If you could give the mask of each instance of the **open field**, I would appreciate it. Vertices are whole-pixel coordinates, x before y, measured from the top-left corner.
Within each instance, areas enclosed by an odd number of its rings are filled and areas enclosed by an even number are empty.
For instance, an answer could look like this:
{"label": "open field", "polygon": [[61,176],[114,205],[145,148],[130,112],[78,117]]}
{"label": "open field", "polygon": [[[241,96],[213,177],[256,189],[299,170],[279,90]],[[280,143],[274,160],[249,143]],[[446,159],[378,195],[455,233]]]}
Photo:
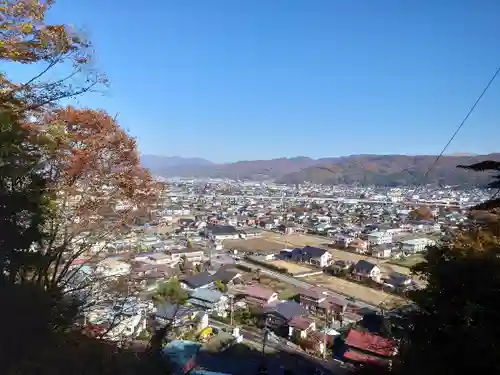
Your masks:
{"label": "open field", "polygon": [[[381,269],[383,273],[388,274],[393,272],[397,272],[408,275],[412,272],[408,269],[412,266],[404,263],[393,262],[389,260],[373,258],[373,257],[361,254],[354,253],[346,250],[329,247],[328,238],[322,238],[315,236],[303,234],[282,235],[271,233],[266,233],[266,237],[270,240],[292,247],[314,246],[328,250],[332,256],[334,260],[341,260],[355,263],[361,260],[365,260],[377,264]],[[415,264],[419,260],[414,260]]]}
{"label": "open field", "polygon": [[380,305],[382,302],[384,305],[391,304],[395,304],[404,302],[403,299],[381,291],[336,277],[325,275],[317,275],[304,278],[305,281],[324,287],[333,291],[340,292],[376,306]]}
{"label": "open field", "polygon": [[273,260],[267,262],[269,263],[277,266],[286,268],[292,275],[297,274],[304,273],[310,271],[317,271],[317,269],[310,268],[293,262],[290,262],[282,260]]}
{"label": "open field", "polygon": [[223,243],[225,248],[230,249],[237,249],[238,251],[249,252],[259,252],[266,253],[275,252],[280,250],[284,247],[279,243],[272,241],[274,240],[263,238],[250,238],[252,239],[240,240],[225,240]]}
{"label": "open field", "polygon": [[399,266],[408,269],[412,267],[425,259],[422,255],[413,255],[415,256],[410,256],[405,258],[399,259],[395,259],[388,262],[392,267],[394,265]]}
{"label": "open field", "polygon": [[267,232],[264,234],[264,238],[268,239],[280,244],[282,248],[289,247],[302,247],[306,246],[325,247],[327,246],[328,238],[320,238],[316,236],[307,235],[303,234],[293,234],[287,235]]}
{"label": "open field", "polygon": [[272,289],[277,292],[280,299],[283,300],[288,299],[298,294],[298,289],[291,285],[278,280],[262,276],[260,280],[260,285],[264,286],[268,288]]}

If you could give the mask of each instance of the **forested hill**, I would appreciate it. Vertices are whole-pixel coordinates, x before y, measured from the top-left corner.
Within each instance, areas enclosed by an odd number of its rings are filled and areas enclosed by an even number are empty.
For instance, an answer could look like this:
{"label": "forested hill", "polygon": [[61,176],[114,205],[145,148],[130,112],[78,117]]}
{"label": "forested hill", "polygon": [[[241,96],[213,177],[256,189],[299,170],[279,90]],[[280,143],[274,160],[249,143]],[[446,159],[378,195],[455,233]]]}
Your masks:
{"label": "forested hill", "polygon": [[321,184],[331,184],[352,183],[386,185],[407,185],[425,183],[437,183],[449,185],[484,185],[489,181],[487,173],[476,173],[458,168],[457,165],[462,164],[468,165],[483,160],[500,160],[500,153],[485,155],[477,155],[459,154],[443,156],[425,180],[424,176],[436,159],[436,155],[420,155],[416,156],[400,155],[355,155],[343,157],[316,159],[305,157],[284,158],[267,160],[251,160],[232,163],[218,164],[207,162],[201,163],[190,160],[180,163],[172,163],[171,158],[165,158],[165,163],[161,162],[163,157],[155,157],[155,163],[143,162],[154,173],[163,177],[200,177],[223,178],[246,180],[266,180],[271,179],[281,183],[294,184],[309,182]]}
{"label": "forested hill", "polygon": [[480,173],[458,168],[457,165],[468,165],[485,160],[500,160],[500,153],[486,155],[464,156],[443,156],[431,170],[427,177],[424,176],[436,160],[436,156],[376,155],[364,155],[341,158],[336,162],[325,165],[308,167],[294,173],[286,174],[277,181],[290,184],[302,183],[306,181],[321,184],[357,183],[394,186],[399,185],[408,185],[426,183],[436,183],[450,185],[485,185],[491,181],[491,174],[486,172]]}

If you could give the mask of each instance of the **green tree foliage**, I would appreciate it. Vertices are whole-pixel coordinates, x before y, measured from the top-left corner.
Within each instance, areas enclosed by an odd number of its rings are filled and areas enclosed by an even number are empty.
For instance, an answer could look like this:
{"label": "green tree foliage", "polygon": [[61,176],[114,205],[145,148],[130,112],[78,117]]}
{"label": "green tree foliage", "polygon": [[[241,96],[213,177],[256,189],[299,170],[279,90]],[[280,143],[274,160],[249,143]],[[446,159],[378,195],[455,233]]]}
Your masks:
{"label": "green tree foliage", "polygon": [[414,271],[428,281],[427,288],[412,293],[412,299],[418,307],[418,312],[411,316],[402,358],[402,367],[406,374],[434,374],[468,372],[489,373],[500,373],[500,361],[498,354],[500,347],[500,330],[497,323],[500,313],[500,272],[499,243],[476,242],[474,238],[480,233],[471,233],[467,240],[464,234],[461,241],[440,247],[430,248],[424,262],[416,266]]}
{"label": "green tree foliage", "polygon": [[187,301],[188,295],[185,290],[181,288],[180,282],[177,280],[172,279],[172,280],[167,281],[160,284],[152,298],[157,303],[183,304]]}
{"label": "green tree foliage", "polygon": [[181,305],[185,304],[188,298],[188,294],[182,288],[178,280],[170,280],[161,284],[153,296],[153,300],[156,304],[165,303],[177,307],[174,311],[172,319],[164,326],[153,332],[152,337],[149,343],[148,352],[152,358],[158,358],[162,347],[168,334],[173,328],[177,313],[179,310]]}
{"label": "green tree foliage", "polygon": [[35,274],[48,266],[49,260],[42,254],[30,252],[31,245],[42,242],[44,237],[43,228],[49,205],[49,196],[46,185],[40,151],[36,144],[30,142],[29,133],[22,125],[19,117],[7,110],[2,110],[0,114],[0,234],[0,271],[3,276],[8,275],[12,283],[27,273]]}
{"label": "green tree foliage", "polygon": [[[14,375],[49,374],[155,374],[155,367],[149,367],[150,361],[143,361],[132,351],[108,342],[89,337],[75,324],[78,311],[78,302],[62,292],[60,283],[48,283],[47,280],[57,280],[61,274],[59,265],[71,263],[59,246],[67,237],[50,234],[56,232],[61,189],[54,187],[64,179],[53,178],[54,166],[66,166],[74,178],[79,167],[93,168],[88,159],[83,161],[82,155],[87,139],[68,136],[76,123],[82,128],[103,129],[105,113],[88,110],[64,110],[57,106],[58,100],[79,95],[106,83],[106,78],[90,68],[90,45],[65,25],[49,25],[44,16],[55,0],[0,0],[0,63],[35,64],[40,73],[23,82],[13,82],[0,71],[0,304],[2,308],[0,323],[0,361],[2,374]],[[99,137],[102,145],[113,144],[123,148],[135,144],[122,137],[107,138]],[[94,122],[68,121],[70,111],[74,120],[87,113],[87,119],[98,119]],[[67,76],[53,75],[62,64]],[[70,141],[79,145],[72,150],[66,147]],[[125,182],[122,186],[129,192],[133,189]],[[104,154],[110,156],[94,149],[92,156]],[[133,146],[124,151],[132,156]],[[79,187],[81,180],[73,179]],[[77,163],[63,163],[71,159]]]}
{"label": "green tree foliage", "polygon": [[[458,168],[466,169],[471,170],[478,172],[487,172],[500,173],[500,161],[487,160],[469,165],[459,165]],[[487,201],[476,206],[476,209],[481,210],[490,210],[500,208],[500,198],[497,192],[493,198]],[[496,174],[493,179],[488,186],[493,189],[499,189],[496,191],[500,191],[500,174]]]}
{"label": "green tree foliage", "polygon": [[[413,272],[427,281],[425,288],[411,292],[408,297],[413,301],[415,309],[405,314],[403,319],[398,322],[398,337],[400,341],[400,354],[395,359],[391,373],[410,375],[431,375],[459,373],[500,373],[500,329],[497,323],[500,312],[500,225],[498,220],[459,233],[451,242],[429,248],[424,261],[413,268]],[[366,368],[361,372],[378,374],[387,372],[387,370]]]}
{"label": "green tree foliage", "polygon": [[226,292],[228,290],[227,285],[222,282],[223,281],[217,280],[215,281],[215,285],[220,292]]}
{"label": "green tree foliage", "polygon": [[255,318],[251,311],[247,309],[243,309],[236,311],[236,312],[234,317],[237,322],[242,325],[253,325],[255,322]]}

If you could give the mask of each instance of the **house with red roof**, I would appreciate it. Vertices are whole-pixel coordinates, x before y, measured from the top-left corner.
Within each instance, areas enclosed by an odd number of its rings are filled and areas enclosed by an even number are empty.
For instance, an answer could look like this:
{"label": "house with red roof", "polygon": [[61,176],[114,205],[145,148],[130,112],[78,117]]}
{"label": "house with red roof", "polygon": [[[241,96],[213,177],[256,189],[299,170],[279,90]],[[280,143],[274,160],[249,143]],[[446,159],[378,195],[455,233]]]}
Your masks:
{"label": "house with red roof", "polygon": [[305,339],[310,332],[315,331],[316,327],[314,320],[303,316],[295,316],[288,322],[289,332],[288,336],[296,340],[301,339]]}
{"label": "house with red roof", "polygon": [[397,354],[397,344],[395,340],[381,337],[372,333],[358,331],[354,329],[351,329],[348,334],[345,343],[348,349],[344,354],[344,359],[350,361],[361,364],[373,364],[386,365],[390,366],[391,358]]}
{"label": "house with red roof", "polygon": [[242,293],[245,297],[246,302],[250,304],[254,304],[258,305],[263,306],[278,300],[278,294],[271,289],[266,288],[259,285],[249,285]]}

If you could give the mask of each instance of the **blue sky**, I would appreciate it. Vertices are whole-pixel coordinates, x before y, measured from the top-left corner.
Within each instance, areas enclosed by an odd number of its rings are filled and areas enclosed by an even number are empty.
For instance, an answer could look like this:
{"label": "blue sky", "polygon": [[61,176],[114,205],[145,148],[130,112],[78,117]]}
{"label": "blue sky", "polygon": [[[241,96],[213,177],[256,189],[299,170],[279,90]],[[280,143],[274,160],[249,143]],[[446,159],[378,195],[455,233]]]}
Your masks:
{"label": "blue sky", "polygon": [[[438,154],[500,63],[500,0],[382,0],[153,0],[147,1],[59,0],[50,14],[50,21],[70,23],[84,28],[95,44],[99,67],[107,73],[112,83],[108,96],[89,96],[79,100],[82,105],[102,108],[119,115],[120,124],[137,137],[141,152],[164,155],[199,156],[218,162],[302,155],[316,157],[374,153]],[[447,152],[499,152],[500,127],[500,76]]]}

